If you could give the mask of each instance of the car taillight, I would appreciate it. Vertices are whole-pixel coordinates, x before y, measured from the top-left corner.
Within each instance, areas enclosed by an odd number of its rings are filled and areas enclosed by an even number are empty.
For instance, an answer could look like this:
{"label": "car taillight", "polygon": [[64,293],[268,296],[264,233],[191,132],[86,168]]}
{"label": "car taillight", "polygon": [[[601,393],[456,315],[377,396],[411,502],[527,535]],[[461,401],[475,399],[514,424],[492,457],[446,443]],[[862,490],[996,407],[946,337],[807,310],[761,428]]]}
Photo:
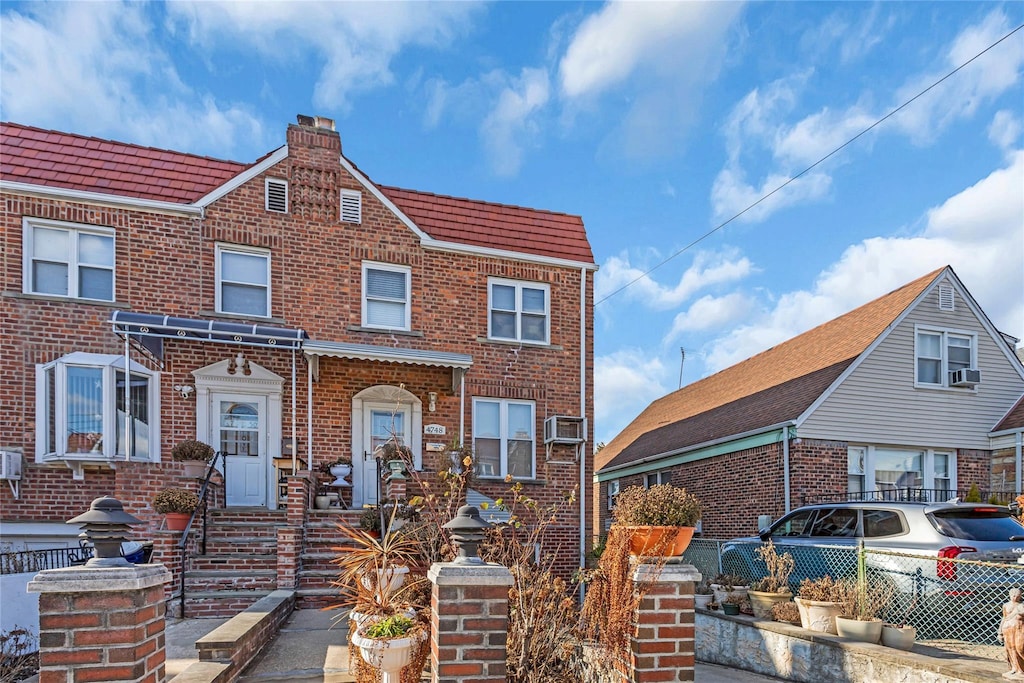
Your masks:
{"label": "car taillight", "polygon": [[961,554],[967,552],[976,552],[976,548],[955,546],[948,546],[938,550],[938,559],[936,569],[937,575],[939,579],[952,580],[956,580],[956,565],[954,562],[944,561],[942,559],[950,559],[958,557]]}

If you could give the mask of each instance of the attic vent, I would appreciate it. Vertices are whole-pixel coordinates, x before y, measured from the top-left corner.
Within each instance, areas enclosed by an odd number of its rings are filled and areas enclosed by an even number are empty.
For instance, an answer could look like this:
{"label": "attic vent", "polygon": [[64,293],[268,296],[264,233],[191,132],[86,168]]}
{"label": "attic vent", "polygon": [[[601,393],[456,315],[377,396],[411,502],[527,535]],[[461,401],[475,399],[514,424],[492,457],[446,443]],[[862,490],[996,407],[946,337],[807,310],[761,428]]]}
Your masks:
{"label": "attic vent", "polygon": [[946,311],[955,311],[954,300],[954,294],[953,287],[949,284],[943,283],[938,286],[938,304],[939,310]]}
{"label": "attic vent", "polygon": [[357,191],[347,190],[341,190],[341,219],[343,222],[356,223],[361,223],[361,193]]}
{"label": "attic vent", "polygon": [[265,194],[266,210],[271,212],[288,213],[288,184],[286,180],[267,178],[265,184]]}

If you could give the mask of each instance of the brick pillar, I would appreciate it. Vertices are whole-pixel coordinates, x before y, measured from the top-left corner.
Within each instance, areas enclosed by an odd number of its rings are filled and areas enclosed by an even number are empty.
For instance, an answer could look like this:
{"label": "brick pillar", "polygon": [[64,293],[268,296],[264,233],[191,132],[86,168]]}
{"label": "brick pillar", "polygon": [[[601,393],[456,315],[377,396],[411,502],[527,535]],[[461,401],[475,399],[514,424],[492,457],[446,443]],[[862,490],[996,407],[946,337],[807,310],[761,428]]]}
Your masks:
{"label": "brick pillar", "polygon": [[392,471],[387,477],[386,488],[386,496],[389,501],[402,501],[406,500],[407,490],[407,478],[404,474]]}
{"label": "brick pillar", "polygon": [[435,563],[427,574],[432,584],[431,613],[432,640],[431,645],[432,683],[491,682],[504,682],[506,678],[506,650],[508,619],[508,591],[513,582],[512,575],[506,567],[494,564]]}
{"label": "brick pillar", "polygon": [[646,591],[637,610],[636,627],[631,643],[631,681],[638,683],[669,681],[694,681],[695,651],[694,589],[702,577],[695,567],[674,558],[663,566],[639,564],[634,571],[633,581],[647,583]]}
{"label": "brick pillar", "polygon": [[307,521],[308,512],[313,506],[313,498],[316,492],[317,484],[315,475],[306,469],[295,474],[287,477],[287,522],[289,526],[298,527],[303,527]]}
{"label": "brick pillar", "polygon": [[277,589],[283,589],[292,590],[298,587],[297,581],[302,544],[303,529],[294,527],[283,527],[277,529]]}
{"label": "brick pillar", "polygon": [[163,565],[134,565],[126,567],[101,568],[73,567],[39,572],[28,585],[28,592],[39,593],[40,638],[39,647],[39,683],[77,683],[85,681],[161,683],[165,680],[164,585],[171,577]]}

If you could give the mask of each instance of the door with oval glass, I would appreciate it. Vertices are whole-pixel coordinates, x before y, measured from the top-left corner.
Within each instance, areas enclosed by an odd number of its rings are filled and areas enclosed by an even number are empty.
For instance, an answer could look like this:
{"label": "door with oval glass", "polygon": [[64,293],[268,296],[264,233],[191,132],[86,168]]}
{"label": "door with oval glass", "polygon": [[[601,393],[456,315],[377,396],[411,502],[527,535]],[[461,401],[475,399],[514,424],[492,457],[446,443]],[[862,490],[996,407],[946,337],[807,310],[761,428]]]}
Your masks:
{"label": "door with oval glass", "polygon": [[225,456],[226,504],[230,506],[262,506],[266,504],[268,462],[266,448],[267,401],[265,396],[217,393],[212,395],[213,413],[211,441]]}
{"label": "door with oval glass", "polygon": [[376,504],[379,498],[378,491],[379,475],[384,473],[388,466],[387,461],[382,461],[378,473],[377,449],[394,437],[401,446],[409,443],[408,427],[411,421],[411,408],[407,404],[397,407],[393,405],[385,406],[368,405],[364,413],[364,451],[362,481],[362,499],[364,504]]}

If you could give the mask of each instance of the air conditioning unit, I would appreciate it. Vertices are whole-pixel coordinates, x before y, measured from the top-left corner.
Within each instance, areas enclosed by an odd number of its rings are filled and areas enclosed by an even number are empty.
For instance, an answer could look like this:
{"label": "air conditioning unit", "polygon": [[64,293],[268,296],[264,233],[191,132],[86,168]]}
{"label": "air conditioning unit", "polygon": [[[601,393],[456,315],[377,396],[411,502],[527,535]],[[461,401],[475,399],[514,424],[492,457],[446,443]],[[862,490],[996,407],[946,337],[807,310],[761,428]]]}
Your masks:
{"label": "air conditioning unit", "polygon": [[17,481],[22,479],[22,457],[21,453],[10,451],[0,451],[0,480],[6,480]]}
{"label": "air conditioning unit", "polygon": [[980,370],[974,369],[965,369],[954,370],[950,375],[950,382],[951,386],[960,387],[972,387],[980,383]]}
{"label": "air conditioning unit", "polygon": [[584,442],[587,438],[586,419],[582,417],[558,416],[553,416],[546,419],[544,425],[544,443],[576,444]]}

